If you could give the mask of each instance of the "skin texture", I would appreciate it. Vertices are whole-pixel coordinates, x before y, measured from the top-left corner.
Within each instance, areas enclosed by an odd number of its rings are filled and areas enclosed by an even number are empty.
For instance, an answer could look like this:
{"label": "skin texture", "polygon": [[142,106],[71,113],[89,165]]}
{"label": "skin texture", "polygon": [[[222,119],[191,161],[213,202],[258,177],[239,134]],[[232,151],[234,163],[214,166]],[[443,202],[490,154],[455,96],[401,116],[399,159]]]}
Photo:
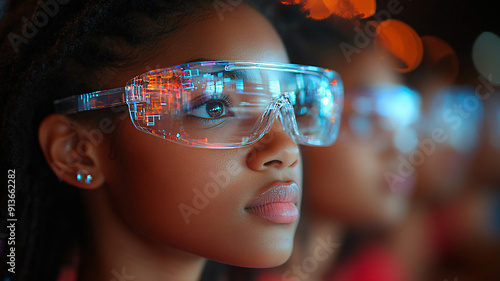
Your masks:
{"label": "skin texture", "polygon": [[460,190],[469,175],[468,171],[470,167],[471,157],[458,151],[451,146],[446,144],[440,144],[434,153],[428,156],[423,164],[417,167],[418,179],[415,195],[417,199],[424,202],[429,202],[436,203],[456,195]]}
{"label": "skin texture", "polygon": [[[97,145],[86,139],[83,125],[69,130],[69,119],[60,115],[51,115],[41,124],[40,141],[48,161],[63,180],[81,188],[90,227],[90,240],[84,252],[81,280],[109,280],[116,277],[111,271],[124,272],[141,280],[194,280],[198,278],[206,258],[226,263],[250,267],[272,267],[283,263],[290,257],[297,221],[287,224],[274,224],[247,212],[245,208],[256,196],[267,190],[276,181],[302,183],[301,161],[298,147],[276,121],[269,133],[256,143],[242,148],[225,150],[193,148],[160,139],[137,130],[128,117],[123,119],[117,129],[112,145],[105,139]],[[121,87],[134,76],[144,73],[149,65],[166,67],[202,58],[213,60],[236,60],[289,62],[280,37],[267,20],[251,7],[243,4],[224,14],[223,22],[213,10],[203,17],[190,16],[185,19],[186,24],[163,41],[158,42],[157,52],[139,65],[124,70],[105,72],[100,80],[102,89]],[[85,141],[83,161],[70,166],[62,155],[69,153],[76,138]],[[205,204],[195,205],[196,194],[211,182],[220,187],[218,193]],[[95,177],[91,185],[83,185],[75,180],[76,170],[86,168]],[[197,212],[186,219],[178,208],[183,204],[196,208]]]}

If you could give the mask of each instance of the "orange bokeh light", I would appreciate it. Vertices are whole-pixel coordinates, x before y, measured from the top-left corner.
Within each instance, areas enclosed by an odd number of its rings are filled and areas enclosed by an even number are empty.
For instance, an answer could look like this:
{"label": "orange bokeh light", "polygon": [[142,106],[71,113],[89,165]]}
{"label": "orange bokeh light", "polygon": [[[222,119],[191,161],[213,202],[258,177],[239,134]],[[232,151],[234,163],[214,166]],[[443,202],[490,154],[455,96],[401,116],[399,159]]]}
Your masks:
{"label": "orange bokeh light", "polygon": [[324,19],[328,17],[332,14],[349,19],[357,17],[362,18],[367,18],[373,15],[376,9],[376,0],[282,0],[282,4],[303,4],[304,9],[309,12],[309,17],[318,20]]}
{"label": "orange bokeh light", "polygon": [[297,4],[301,3],[303,1],[299,0],[282,0],[281,3],[286,5]]}
{"label": "orange bokeh light", "polygon": [[376,1],[374,0],[369,0],[359,1],[359,0],[355,2],[357,3],[360,2],[363,4],[356,4],[355,6],[358,11],[364,15],[362,16],[360,17],[362,18],[366,18],[370,17],[374,15],[376,11]]}
{"label": "orange bokeh light", "polygon": [[429,69],[433,75],[439,75],[441,78],[446,80],[446,82],[451,83],[455,80],[458,74],[459,64],[457,55],[453,49],[448,43],[441,39],[437,37],[433,36],[422,36],[421,40],[423,44],[424,52],[424,60],[425,64]]}
{"label": "orange bokeh light", "polygon": [[307,0],[305,1],[304,2],[304,9],[309,11],[309,17],[318,20],[324,19],[329,17],[332,13],[331,9],[324,3],[327,2],[335,2],[338,0],[331,0],[333,1],[328,0],[322,1],[324,0]]}
{"label": "orange bokeh light", "polygon": [[391,19],[381,22],[376,29],[377,33],[375,40],[375,46],[384,49],[389,52],[395,57],[402,62],[399,66],[395,67],[398,71],[405,73],[414,70],[421,63],[423,56],[423,45],[421,40],[417,33],[408,25],[398,20]]}
{"label": "orange bokeh light", "polygon": [[375,13],[376,7],[376,0],[340,0],[340,4],[338,9],[333,11],[337,15],[347,18],[355,18],[353,17],[366,18],[371,17]]}

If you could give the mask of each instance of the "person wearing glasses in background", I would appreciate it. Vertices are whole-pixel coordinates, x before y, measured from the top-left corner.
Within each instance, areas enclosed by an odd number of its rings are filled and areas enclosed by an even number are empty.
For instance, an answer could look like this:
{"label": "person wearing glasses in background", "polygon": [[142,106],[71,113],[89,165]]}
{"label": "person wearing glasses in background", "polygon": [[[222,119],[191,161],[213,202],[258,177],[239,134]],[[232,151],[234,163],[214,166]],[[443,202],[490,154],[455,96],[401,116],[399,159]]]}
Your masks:
{"label": "person wearing glasses in background", "polygon": [[[285,265],[276,269],[263,271],[259,277],[258,281],[281,280],[334,280],[338,281],[385,280],[409,280],[404,264],[400,263],[398,254],[392,246],[391,232],[406,218],[409,198],[415,184],[416,174],[405,177],[398,175],[399,156],[405,156],[414,148],[411,144],[416,143],[421,100],[419,94],[405,85],[395,70],[389,55],[370,46],[353,56],[351,63],[346,63],[342,57],[335,53],[334,43],[317,42],[313,37],[311,45],[317,51],[310,60],[321,65],[336,65],[343,79],[345,87],[344,107],[341,119],[341,128],[337,142],[330,147],[301,147],[304,160],[304,196],[301,219],[292,256]],[[292,48],[291,57],[299,51]],[[320,32],[320,28],[313,31]]]}

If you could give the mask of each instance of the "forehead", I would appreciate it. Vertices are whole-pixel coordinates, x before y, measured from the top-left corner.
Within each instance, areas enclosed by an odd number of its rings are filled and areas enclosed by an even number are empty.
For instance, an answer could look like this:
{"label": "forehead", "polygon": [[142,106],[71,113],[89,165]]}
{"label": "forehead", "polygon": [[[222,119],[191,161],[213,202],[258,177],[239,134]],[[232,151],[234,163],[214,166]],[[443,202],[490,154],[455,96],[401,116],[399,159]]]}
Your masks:
{"label": "forehead", "polygon": [[170,50],[190,59],[202,58],[206,58],[214,60],[246,60],[276,62],[288,62],[285,49],[278,34],[270,23],[259,12],[247,5],[243,4],[238,6],[233,10],[221,14],[215,11],[200,19],[188,24],[181,30],[175,33],[171,38],[175,44],[171,44]]}
{"label": "forehead", "polygon": [[230,11],[220,12],[213,10],[205,11],[201,14],[189,16],[184,18],[180,28],[168,35],[165,39],[154,42],[156,51],[141,63],[106,80],[106,87],[123,87],[128,80],[149,70],[168,67],[196,60],[224,60],[247,61],[288,62],[288,58],[283,43],[271,23],[260,13],[246,4],[241,4]]}

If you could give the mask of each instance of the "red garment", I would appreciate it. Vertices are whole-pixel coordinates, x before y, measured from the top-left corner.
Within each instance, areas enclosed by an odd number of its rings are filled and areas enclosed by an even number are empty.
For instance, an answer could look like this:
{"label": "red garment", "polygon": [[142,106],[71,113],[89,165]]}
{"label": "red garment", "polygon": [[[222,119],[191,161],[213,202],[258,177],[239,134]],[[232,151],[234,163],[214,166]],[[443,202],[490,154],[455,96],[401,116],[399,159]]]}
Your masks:
{"label": "red garment", "polygon": [[64,267],[66,268],[62,268],[58,278],[57,281],[76,281],[77,279],[77,272],[75,268],[71,267]]}
{"label": "red garment", "polygon": [[[325,281],[406,281],[410,279],[405,276],[403,267],[392,254],[390,251],[381,245],[374,244],[363,248],[362,248],[355,253],[350,259],[339,265],[338,269],[334,271],[335,272],[325,279]],[[256,280],[259,281],[286,281],[287,279],[281,274],[277,274],[270,271],[264,271],[259,274]],[[292,276],[290,281],[300,280],[299,276]]]}
{"label": "red garment", "polygon": [[409,280],[405,276],[403,268],[389,250],[380,245],[372,245],[367,247],[363,247],[348,260],[339,266],[339,267],[331,277],[326,279],[329,281],[405,281]]}
{"label": "red garment", "polygon": [[61,267],[57,281],[77,281],[78,272],[79,256],[79,252],[78,250],[74,250],[67,261],[62,264],[65,264]]}

